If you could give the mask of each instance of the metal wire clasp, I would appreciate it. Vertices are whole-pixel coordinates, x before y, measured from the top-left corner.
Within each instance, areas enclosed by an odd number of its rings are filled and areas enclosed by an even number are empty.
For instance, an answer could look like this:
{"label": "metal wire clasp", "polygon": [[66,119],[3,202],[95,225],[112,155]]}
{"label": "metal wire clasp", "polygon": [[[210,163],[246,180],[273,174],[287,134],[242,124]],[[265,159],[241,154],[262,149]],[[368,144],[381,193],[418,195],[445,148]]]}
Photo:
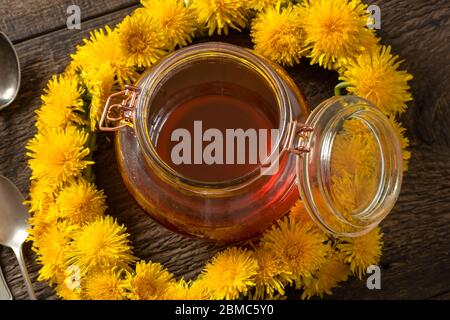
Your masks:
{"label": "metal wire clasp", "polygon": [[[137,99],[141,91],[138,87],[127,85],[124,90],[110,95],[105,105],[99,125],[99,129],[102,131],[116,131],[126,126],[133,126]],[[121,102],[119,98],[123,98]],[[116,103],[119,99],[120,103]]]}
{"label": "metal wire clasp", "polygon": [[[311,127],[305,125],[294,120],[290,125],[290,135],[288,139],[288,151],[300,156],[306,153],[310,152],[310,148],[306,146],[309,138],[310,133],[315,130]],[[295,141],[298,136],[299,142],[297,146],[293,146]]]}

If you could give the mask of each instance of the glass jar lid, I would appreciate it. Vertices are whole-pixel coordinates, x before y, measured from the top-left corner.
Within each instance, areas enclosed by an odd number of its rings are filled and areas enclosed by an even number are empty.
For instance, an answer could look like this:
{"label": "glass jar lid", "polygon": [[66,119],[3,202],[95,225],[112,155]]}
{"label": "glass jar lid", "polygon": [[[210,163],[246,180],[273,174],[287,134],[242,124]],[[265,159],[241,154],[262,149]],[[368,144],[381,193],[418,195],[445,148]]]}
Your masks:
{"label": "glass jar lid", "polygon": [[366,100],[355,96],[337,96],[324,101],[312,111],[305,124],[306,128],[311,127],[312,131],[302,130],[298,137],[297,150],[305,151],[297,161],[297,181],[301,197],[312,219],[324,230],[338,236],[359,236],[368,232],[380,223],[392,209],[399,195],[402,178],[402,155],[398,137],[388,118],[376,107]]}

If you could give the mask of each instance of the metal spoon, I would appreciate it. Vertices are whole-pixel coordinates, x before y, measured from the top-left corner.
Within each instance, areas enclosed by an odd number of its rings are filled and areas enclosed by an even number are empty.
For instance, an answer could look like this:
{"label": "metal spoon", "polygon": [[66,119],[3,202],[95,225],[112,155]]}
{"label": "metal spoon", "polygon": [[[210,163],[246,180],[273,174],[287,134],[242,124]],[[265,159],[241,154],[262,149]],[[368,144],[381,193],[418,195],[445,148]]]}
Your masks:
{"label": "metal spoon", "polygon": [[[15,50],[11,42],[4,33],[0,32],[0,65],[4,71],[0,78],[0,110],[10,104],[16,96],[20,85],[20,70],[18,58]],[[12,295],[8,287],[0,267],[0,300],[12,300]]]}
{"label": "metal spoon", "polygon": [[31,281],[26,267],[22,247],[28,236],[27,228],[29,227],[28,222],[29,214],[27,208],[23,205],[24,200],[23,196],[14,184],[5,177],[0,175],[0,244],[11,248],[16,255],[22,275],[24,279],[30,299],[36,300],[36,296],[32,287]]}
{"label": "metal spoon", "polygon": [[20,66],[18,57],[14,47],[12,43],[6,35],[0,31],[0,70],[2,70],[0,77],[0,110],[11,104],[17,95],[19,90],[21,77],[20,74]]}

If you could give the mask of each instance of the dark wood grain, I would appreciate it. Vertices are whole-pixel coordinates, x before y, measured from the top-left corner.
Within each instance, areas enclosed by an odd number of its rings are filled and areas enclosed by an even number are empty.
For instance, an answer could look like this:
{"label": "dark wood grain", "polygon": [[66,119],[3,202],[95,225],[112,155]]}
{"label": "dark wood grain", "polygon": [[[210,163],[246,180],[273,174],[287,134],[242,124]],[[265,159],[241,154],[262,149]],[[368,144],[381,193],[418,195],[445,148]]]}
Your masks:
{"label": "dark wood grain", "polygon": [[445,293],[434,296],[429,298],[431,300],[450,300],[450,290],[449,292],[445,292]]}
{"label": "dark wood grain", "polygon": [[450,110],[449,106],[450,96],[449,86],[446,80],[450,72],[450,6],[447,0],[422,1],[418,0],[388,0],[380,1],[372,0],[366,2],[379,5],[382,13],[382,23],[380,32],[378,32],[382,39],[382,43],[393,47],[393,51],[401,56],[405,60],[403,64],[414,77],[411,85],[414,101],[410,103],[410,107],[404,119],[408,126],[410,135],[430,144],[436,143],[450,146]]}
{"label": "dark wood grain", "polygon": [[71,5],[79,5],[81,13],[81,27],[87,29],[88,25],[84,26],[83,22],[108,13],[116,11],[138,4],[140,0],[80,0],[76,1],[70,0],[55,0],[51,1],[41,0],[24,0],[20,1],[12,0],[2,0],[0,3],[0,30],[7,34],[11,39],[15,43],[54,31],[66,28],[66,22],[68,17],[67,8]]}
{"label": "dark wood grain", "polygon": [[[382,11],[382,35],[384,43],[392,45],[395,52],[405,59],[404,65],[416,77],[411,86],[415,99],[404,119],[412,138],[413,154],[409,172],[406,174],[399,202],[382,226],[385,233],[385,244],[382,262],[382,291],[369,291],[364,281],[350,280],[335,291],[334,298],[439,298],[448,299],[450,288],[450,179],[450,119],[450,85],[447,80],[450,69],[448,58],[450,54],[449,1],[388,0],[378,2]],[[39,107],[41,91],[51,74],[60,72],[68,61],[69,53],[73,52],[76,44],[92,29],[107,24],[113,24],[130,12],[131,8],[108,13],[122,6],[126,1],[92,1],[84,0],[82,9],[96,17],[83,23],[83,29],[79,31],[64,29],[65,19],[64,11],[42,2],[46,9],[35,15],[64,18],[63,23],[51,21],[35,30],[29,26],[19,26],[21,17],[0,18],[0,28],[8,28],[18,42],[17,47],[22,66],[23,83],[17,100],[11,107],[0,113],[0,173],[14,181],[25,194],[29,186],[24,145],[33,134],[34,110]],[[141,258],[161,262],[179,277],[192,277],[197,274],[206,260],[222,247],[205,241],[187,238],[169,231],[146,216],[125,189],[116,167],[110,136],[102,135],[99,140],[95,169],[98,184],[108,196],[109,213],[125,224],[132,235],[136,254]],[[312,106],[329,97],[337,80],[336,74],[304,63],[287,70],[304,92]],[[0,263],[16,299],[25,299],[27,295],[16,263],[11,252],[0,248]],[[55,299],[54,291],[46,284],[36,282],[38,266],[34,261],[34,256],[28,251],[27,258],[39,299]],[[215,37],[214,40],[226,41],[245,46],[251,44],[247,33],[234,33],[228,37]],[[12,15],[27,16],[31,12],[15,3],[10,3]],[[53,5],[66,2],[58,0]]]}

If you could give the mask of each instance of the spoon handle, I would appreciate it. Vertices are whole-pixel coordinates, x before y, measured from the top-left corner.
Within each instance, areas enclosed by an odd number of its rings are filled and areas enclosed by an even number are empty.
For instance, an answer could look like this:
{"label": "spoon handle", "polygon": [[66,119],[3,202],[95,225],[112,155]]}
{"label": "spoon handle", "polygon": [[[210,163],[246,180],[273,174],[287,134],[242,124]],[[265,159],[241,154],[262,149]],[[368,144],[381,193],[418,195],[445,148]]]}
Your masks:
{"label": "spoon handle", "polygon": [[11,293],[9,289],[0,267],[0,300],[12,300],[13,298]]}
{"label": "spoon handle", "polygon": [[32,287],[31,281],[27,270],[26,265],[24,258],[23,252],[22,245],[19,246],[15,248],[12,248],[15,254],[23,277],[25,281],[26,286],[30,300],[37,300],[34,290]]}

